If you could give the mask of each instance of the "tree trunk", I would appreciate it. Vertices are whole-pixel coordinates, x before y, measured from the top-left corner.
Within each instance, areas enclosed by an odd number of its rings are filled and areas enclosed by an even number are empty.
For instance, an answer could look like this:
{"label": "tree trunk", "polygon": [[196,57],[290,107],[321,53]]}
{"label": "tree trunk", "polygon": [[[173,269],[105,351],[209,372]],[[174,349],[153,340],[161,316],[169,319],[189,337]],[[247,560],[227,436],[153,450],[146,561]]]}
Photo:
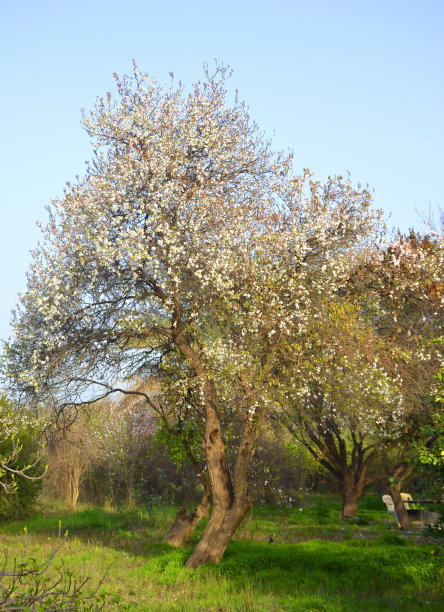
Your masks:
{"label": "tree trunk", "polygon": [[70,510],[74,511],[79,496],[80,482],[80,471],[74,466],[70,471],[68,477],[68,489],[66,498],[66,502]]}
{"label": "tree trunk", "polygon": [[365,470],[357,477],[350,468],[346,472],[343,476],[342,484],[343,492],[343,499],[342,508],[339,517],[342,518],[356,518],[358,503],[364,492],[366,481],[366,472]]}
{"label": "tree trunk", "polygon": [[211,563],[218,563],[222,557],[230,541],[239,525],[252,505],[252,501],[241,504],[237,504],[229,509],[217,508],[214,509],[204,533],[201,539],[192,554],[186,562],[186,567],[194,569],[204,564]]}
{"label": "tree trunk", "polygon": [[359,499],[359,496],[355,487],[344,487],[343,493],[343,497],[342,508],[340,514],[340,518],[349,518],[353,519],[356,518],[357,511]]}
{"label": "tree trunk", "polygon": [[179,509],[176,515],[176,518],[172,526],[166,535],[164,536],[163,541],[175,547],[183,547],[195,529],[202,518],[208,516],[210,504],[208,500],[209,496],[209,492],[205,491],[202,498],[201,503],[188,514],[186,514],[186,509],[184,508]]}
{"label": "tree trunk", "polygon": [[404,502],[401,497],[401,482],[393,483],[389,481],[389,491],[393,501],[395,510],[398,518],[398,524],[402,529],[407,531],[411,530],[411,523],[410,518],[404,504]]}
{"label": "tree trunk", "polygon": [[396,514],[398,518],[398,525],[401,529],[409,531],[411,528],[411,521],[401,496],[401,490],[404,480],[410,476],[414,469],[414,465],[408,462],[405,457],[408,452],[409,447],[407,444],[402,450],[402,454],[401,461],[394,466],[385,452],[382,453],[383,465],[387,476],[389,491],[393,501]]}
{"label": "tree trunk", "polygon": [[209,432],[205,440],[204,446],[206,453],[208,470],[214,503],[213,511],[202,538],[185,565],[190,568],[196,568],[202,564],[219,562],[237,528],[251,507],[254,501],[247,488],[247,468],[254,451],[254,446],[258,432],[256,424],[249,418],[245,423],[233,471],[233,481],[225,465],[224,446],[217,429]]}
{"label": "tree trunk", "polygon": [[204,450],[213,504],[213,511],[202,538],[185,565],[190,568],[196,568],[202,564],[219,561],[236,529],[252,505],[252,498],[247,489],[247,468],[253,454],[258,432],[256,420],[259,416],[255,409],[251,415],[250,408],[257,405],[258,397],[255,389],[246,394],[245,410],[247,414],[232,473],[227,464],[219,414],[217,392],[214,383],[206,374],[199,357],[186,341],[180,328],[180,305],[177,305],[177,321],[173,326],[173,334],[176,344],[187,359],[197,375],[201,377],[205,414],[205,435],[202,444]]}

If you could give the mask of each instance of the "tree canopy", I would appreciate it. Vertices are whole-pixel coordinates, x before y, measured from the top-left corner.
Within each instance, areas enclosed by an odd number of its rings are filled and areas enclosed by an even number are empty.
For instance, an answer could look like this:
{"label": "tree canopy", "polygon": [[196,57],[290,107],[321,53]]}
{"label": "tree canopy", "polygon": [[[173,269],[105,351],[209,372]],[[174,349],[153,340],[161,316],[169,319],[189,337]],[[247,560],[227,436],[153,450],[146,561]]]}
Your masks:
{"label": "tree canopy", "polygon": [[238,99],[228,105],[226,86],[229,71],[220,65],[187,93],[182,86],[161,87],[135,66],[133,76],[117,79],[118,96],[97,100],[95,110],[83,116],[83,123],[92,140],[94,155],[84,178],[67,185],[64,197],[51,203],[49,224],[42,229],[44,239],[34,254],[28,284],[15,320],[15,338],[8,348],[8,373],[17,391],[40,398],[56,397],[61,405],[94,402],[121,387],[121,381],[133,382],[160,371],[168,382],[168,392],[180,404],[191,404],[200,429],[214,508],[204,535],[188,562],[189,567],[220,559],[235,529],[253,503],[247,484],[247,469],[263,419],[274,411],[282,392],[278,375],[284,355],[311,352],[314,325],[321,322],[327,297],[341,295],[356,270],[364,267],[380,238],[379,213],[372,210],[370,192],[342,177],[329,178],[325,184],[315,181],[308,170],[300,177],[292,173],[290,155],[275,154]]}

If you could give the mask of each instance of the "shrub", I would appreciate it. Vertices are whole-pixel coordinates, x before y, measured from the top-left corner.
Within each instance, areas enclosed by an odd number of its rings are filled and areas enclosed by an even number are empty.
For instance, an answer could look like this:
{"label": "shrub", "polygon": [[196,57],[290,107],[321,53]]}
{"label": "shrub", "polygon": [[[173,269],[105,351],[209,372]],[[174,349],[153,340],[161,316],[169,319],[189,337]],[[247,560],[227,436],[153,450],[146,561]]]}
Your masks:
{"label": "shrub", "polygon": [[51,572],[53,560],[66,539],[67,533],[62,538],[60,523],[58,537],[54,547],[48,558],[42,562],[27,556],[27,531],[25,527],[25,541],[24,548],[19,560],[14,558],[12,566],[8,566],[8,554],[5,550],[5,561],[0,570],[0,610],[21,610],[26,611],[36,610],[49,612],[86,610],[95,611],[101,610],[105,604],[104,598],[97,594],[105,576],[102,578],[94,591],[88,594],[83,593],[84,586],[89,582],[89,577],[77,581],[72,572],[61,563],[58,569]]}
{"label": "shrub", "polygon": [[380,496],[374,495],[365,495],[359,502],[359,509],[372,510],[381,510],[385,509],[385,505]]}
{"label": "shrub", "polygon": [[36,500],[42,488],[42,478],[45,472],[45,468],[42,459],[42,448],[38,435],[37,424],[25,411],[19,412],[14,405],[0,393],[0,519],[7,519],[22,518],[29,514],[33,511]]}
{"label": "shrub", "polygon": [[[32,479],[18,476],[17,480],[17,486],[13,492],[7,492],[4,488],[0,488],[0,519],[20,519],[29,516],[34,510],[37,499],[42,489],[43,483],[43,479],[39,478],[45,471],[44,465],[41,461],[26,471],[26,476],[36,478]],[[20,445],[21,449],[14,463],[14,468],[20,470],[35,462],[41,449],[40,445],[36,438],[35,434],[29,430],[23,430],[20,434]],[[0,443],[0,456],[9,456],[12,450],[12,441],[8,439]]]}

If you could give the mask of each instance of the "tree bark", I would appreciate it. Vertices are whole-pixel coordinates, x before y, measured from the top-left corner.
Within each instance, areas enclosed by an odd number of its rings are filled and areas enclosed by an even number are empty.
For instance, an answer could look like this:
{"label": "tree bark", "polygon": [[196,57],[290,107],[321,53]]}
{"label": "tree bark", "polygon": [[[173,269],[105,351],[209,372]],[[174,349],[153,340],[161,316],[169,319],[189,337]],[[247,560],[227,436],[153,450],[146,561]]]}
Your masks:
{"label": "tree bark", "polygon": [[220,422],[216,408],[216,391],[212,382],[207,380],[204,385],[204,395],[206,407],[206,421],[205,438],[203,444],[213,500],[213,511],[202,538],[185,565],[191,569],[207,563],[217,563],[221,558],[237,528],[252,505],[253,499],[247,488],[247,470],[249,462],[254,452],[254,446],[258,433],[257,427],[251,418],[247,418],[240,441],[232,478],[226,462],[224,445],[220,432]]}
{"label": "tree bark", "polygon": [[163,541],[175,547],[183,547],[199,523],[201,519],[208,516],[210,505],[208,498],[209,498],[209,491],[206,490],[203,495],[201,503],[188,514],[186,514],[186,509],[184,508],[179,509],[176,515],[176,518],[172,526],[166,535],[164,536]]}
{"label": "tree bark", "polygon": [[214,509],[204,533],[201,539],[192,554],[186,562],[186,567],[194,569],[204,564],[211,563],[218,563],[222,557],[230,541],[239,525],[252,505],[251,499],[249,503],[237,504],[228,509],[218,507]]}
{"label": "tree bark", "polygon": [[389,491],[393,501],[395,510],[398,517],[398,526],[407,531],[411,530],[411,521],[401,496],[401,491],[404,480],[410,476],[414,469],[414,465],[406,460],[406,456],[408,452],[408,444],[402,450],[401,460],[395,465],[391,462],[386,452],[382,452],[382,462],[387,476]]}
{"label": "tree bark", "polygon": [[356,518],[358,504],[360,497],[358,490],[354,482],[353,478],[345,477],[343,483],[342,508],[339,517],[342,518]]}
{"label": "tree bark", "polygon": [[74,511],[79,496],[81,472],[77,466],[73,466],[68,474],[68,486],[66,498],[66,502],[70,510]]}
{"label": "tree bark", "polygon": [[[180,323],[181,305],[175,300],[176,310],[172,333],[175,343],[188,361],[196,374],[201,380],[205,410],[205,433],[202,445],[204,450],[213,504],[213,511],[202,538],[185,565],[192,569],[206,563],[217,563],[221,558],[236,529],[252,505],[252,498],[247,489],[247,468],[254,451],[254,446],[259,432],[253,415],[246,417],[232,474],[228,467],[222,435],[221,421],[219,417],[217,391],[214,383],[207,375],[198,354],[192,348],[183,335]],[[245,402],[246,415],[250,415],[250,408],[257,405],[256,390],[246,393]]]}
{"label": "tree bark", "polygon": [[389,481],[389,491],[393,501],[395,510],[398,518],[398,526],[400,526],[402,530],[407,530],[408,532],[411,528],[411,523],[410,518],[404,504],[404,502],[401,497],[401,488],[402,482],[393,483]]}
{"label": "tree bark", "polygon": [[364,492],[366,481],[366,471],[362,472],[358,475],[354,474],[351,469],[347,469],[343,474],[342,487],[343,485],[343,499],[342,508],[340,514],[340,518],[356,518],[358,503]]}
{"label": "tree bark", "polygon": [[219,469],[225,465],[223,442],[218,434],[213,430],[205,440],[205,450],[214,503],[214,509],[203,535],[196,548],[186,563],[186,567],[195,568],[203,564],[219,562],[238,526],[252,506],[253,498],[247,488],[247,472],[248,464],[254,452],[254,446],[258,433],[257,426],[250,418],[245,423],[233,472],[233,483],[228,472],[225,472],[225,468]]}

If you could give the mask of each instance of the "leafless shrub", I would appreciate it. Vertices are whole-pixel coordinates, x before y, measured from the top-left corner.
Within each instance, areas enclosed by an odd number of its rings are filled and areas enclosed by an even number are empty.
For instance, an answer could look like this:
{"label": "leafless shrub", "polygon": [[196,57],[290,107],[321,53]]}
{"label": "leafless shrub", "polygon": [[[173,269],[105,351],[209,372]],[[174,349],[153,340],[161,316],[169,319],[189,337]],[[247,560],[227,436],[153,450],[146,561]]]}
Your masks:
{"label": "leafless shrub", "polygon": [[[67,531],[63,536],[60,523],[56,542],[46,561],[40,562],[27,554],[27,531],[25,527],[25,540],[22,553],[19,558],[15,557],[10,566],[8,550],[4,550],[4,561],[0,571],[0,610],[29,611],[65,612],[76,611],[97,611],[103,609],[105,602],[98,592],[106,576],[106,572],[92,593],[84,594],[84,588],[90,580],[90,576],[77,580],[72,572],[62,563],[56,569],[53,564],[54,559],[66,540]],[[50,572],[50,568],[55,571]]]}

